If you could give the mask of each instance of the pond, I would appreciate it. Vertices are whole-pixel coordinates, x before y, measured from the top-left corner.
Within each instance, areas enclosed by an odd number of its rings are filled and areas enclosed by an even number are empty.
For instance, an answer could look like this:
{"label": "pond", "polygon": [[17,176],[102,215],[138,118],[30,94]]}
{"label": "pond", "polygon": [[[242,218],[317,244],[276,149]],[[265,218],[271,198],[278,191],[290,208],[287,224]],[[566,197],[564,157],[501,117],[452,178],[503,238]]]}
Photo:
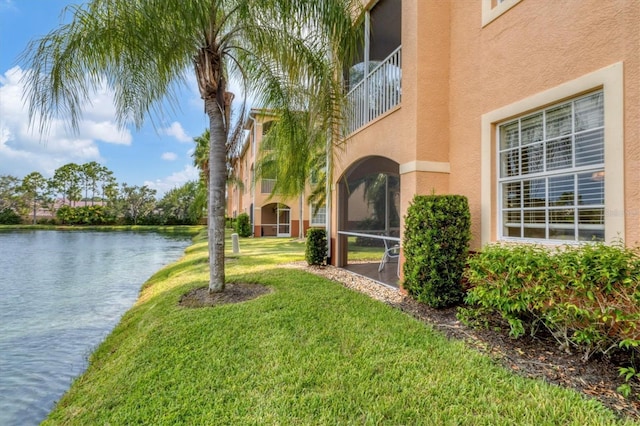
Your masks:
{"label": "pond", "polygon": [[178,259],[191,241],[191,236],[153,233],[61,231],[37,231],[0,232],[0,425],[37,425],[42,421],[78,375],[86,368],[87,358],[115,326],[123,314],[135,303],[142,285],[149,277],[164,266]]}

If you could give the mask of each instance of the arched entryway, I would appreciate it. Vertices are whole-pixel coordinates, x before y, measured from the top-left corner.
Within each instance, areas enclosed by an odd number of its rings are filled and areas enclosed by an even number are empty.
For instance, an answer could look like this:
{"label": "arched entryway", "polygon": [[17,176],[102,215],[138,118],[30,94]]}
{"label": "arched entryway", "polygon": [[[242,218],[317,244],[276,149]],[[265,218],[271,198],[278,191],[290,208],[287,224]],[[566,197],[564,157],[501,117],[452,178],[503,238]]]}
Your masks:
{"label": "arched entryway", "polygon": [[261,216],[262,220],[261,225],[261,236],[291,237],[291,212],[290,207],[282,203],[271,203],[261,207]]}
{"label": "arched entryway", "polygon": [[[361,273],[369,276],[369,273],[364,273],[365,268],[378,277],[374,277],[383,282],[397,285],[398,271],[398,249],[390,250],[400,245],[400,185],[399,164],[392,160],[381,156],[369,156],[354,162],[339,179],[337,187],[337,223],[338,235],[336,251],[337,259],[337,266],[362,269]],[[385,253],[392,255],[390,263],[390,257],[385,257]]]}

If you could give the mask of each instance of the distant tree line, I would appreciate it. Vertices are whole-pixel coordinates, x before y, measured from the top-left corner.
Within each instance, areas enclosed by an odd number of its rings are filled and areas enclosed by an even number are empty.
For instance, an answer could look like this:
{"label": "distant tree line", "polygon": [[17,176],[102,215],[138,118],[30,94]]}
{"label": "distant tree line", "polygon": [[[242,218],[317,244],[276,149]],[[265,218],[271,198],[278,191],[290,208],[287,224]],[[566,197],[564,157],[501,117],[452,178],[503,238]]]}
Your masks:
{"label": "distant tree line", "polygon": [[164,225],[197,224],[203,216],[206,200],[202,195],[203,189],[198,182],[192,181],[171,190],[158,200],[156,191],[146,186],[130,186],[125,183],[119,184],[109,169],[95,162],[81,164],[69,163],[57,169],[49,180],[37,172],[31,172],[22,179],[9,175],[0,175],[0,224],[17,224],[26,223],[82,225],[107,225],[130,224]]}

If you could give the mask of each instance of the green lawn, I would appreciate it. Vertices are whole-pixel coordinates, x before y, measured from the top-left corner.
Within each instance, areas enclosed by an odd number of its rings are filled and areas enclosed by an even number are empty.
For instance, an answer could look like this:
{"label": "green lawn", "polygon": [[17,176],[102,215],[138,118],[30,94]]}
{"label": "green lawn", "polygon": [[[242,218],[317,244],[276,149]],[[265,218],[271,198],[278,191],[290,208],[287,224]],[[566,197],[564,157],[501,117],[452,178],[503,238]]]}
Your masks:
{"label": "green lawn", "polygon": [[[356,237],[350,236],[348,239],[348,261],[380,261],[384,252],[384,247],[380,245],[381,246],[361,246],[356,244]],[[373,240],[376,242],[381,242],[378,240]]]}
{"label": "green lawn", "polygon": [[180,308],[177,304],[181,296],[192,288],[206,285],[208,274],[206,242],[199,238],[187,249],[182,259],[158,272],[145,284],[138,303],[123,317],[119,325],[93,355],[87,372],[76,381],[44,424],[111,425],[149,424],[308,425],[322,424],[491,425],[584,425],[621,424],[611,411],[575,392],[538,381],[517,377],[459,342],[450,341],[422,323],[382,303],[330,281],[299,270],[280,268],[280,263],[303,259],[304,242],[269,238],[240,240],[241,253],[228,261],[228,281],[259,283],[273,288],[273,293],[239,304],[197,309]]}

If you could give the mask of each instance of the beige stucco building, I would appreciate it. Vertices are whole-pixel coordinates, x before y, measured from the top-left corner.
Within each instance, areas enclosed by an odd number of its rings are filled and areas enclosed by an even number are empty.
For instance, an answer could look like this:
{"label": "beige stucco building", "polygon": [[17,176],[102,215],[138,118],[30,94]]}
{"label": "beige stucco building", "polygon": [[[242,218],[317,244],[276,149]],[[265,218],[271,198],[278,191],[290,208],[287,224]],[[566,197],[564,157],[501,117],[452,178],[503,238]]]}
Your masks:
{"label": "beige stucco building", "polygon": [[[462,194],[469,198],[472,221],[472,250],[491,242],[507,240],[552,244],[621,238],[629,245],[640,244],[640,0],[382,0],[370,2],[364,23],[365,45],[350,72],[351,120],[345,149],[335,151],[328,229],[331,237],[331,263],[342,266],[348,263],[347,237],[354,234],[386,235],[401,239],[406,211],[415,194]],[[379,186],[377,212],[361,213],[362,185]]]}
{"label": "beige stucco building", "polygon": [[285,198],[273,192],[275,179],[268,179],[261,177],[256,174],[262,139],[269,129],[276,117],[263,110],[253,109],[249,114],[245,124],[246,135],[239,154],[233,159],[234,180],[230,181],[227,188],[227,213],[229,217],[235,218],[242,213],[248,214],[252,225],[254,237],[303,237],[309,227],[325,227],[326,216],[324,208],[315,211],[307,203],[308,191],[295,198]]}

